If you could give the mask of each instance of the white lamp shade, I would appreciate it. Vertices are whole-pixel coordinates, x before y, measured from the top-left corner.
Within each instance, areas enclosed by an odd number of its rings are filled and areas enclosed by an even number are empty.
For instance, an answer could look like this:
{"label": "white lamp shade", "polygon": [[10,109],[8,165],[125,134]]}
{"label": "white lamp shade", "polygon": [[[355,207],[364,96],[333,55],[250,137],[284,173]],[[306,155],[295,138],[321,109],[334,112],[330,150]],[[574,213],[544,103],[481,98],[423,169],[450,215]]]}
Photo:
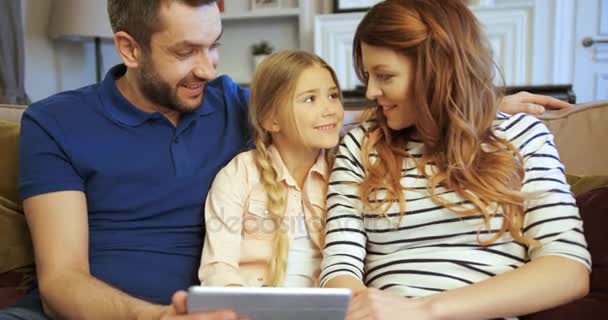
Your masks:
{"label": "white lamp shade", "polygon": [[107,10],[107,0],[52,0],[52,5],[49,29],[50,36],[55,39],[59,38],[73,40],[91,39],[96,37],[107,38],[113,38],[113,32],[110,25]]}

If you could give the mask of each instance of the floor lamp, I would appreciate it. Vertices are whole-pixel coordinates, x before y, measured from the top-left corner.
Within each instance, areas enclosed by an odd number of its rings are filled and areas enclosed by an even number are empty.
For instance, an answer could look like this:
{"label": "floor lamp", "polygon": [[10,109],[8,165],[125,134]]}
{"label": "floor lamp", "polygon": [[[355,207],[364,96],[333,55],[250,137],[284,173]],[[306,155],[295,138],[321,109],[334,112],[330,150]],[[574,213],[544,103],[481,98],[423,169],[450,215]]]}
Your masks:
{"label": "floor lamp", "polygon": [[103,65],[101,49],[101,45],[102,39],[110,39],[114,36],[111,29],[107,12],[107,1],[101,0],[55,0],[50,3],[52,4],[49,26],[49,34],[51,38],[72,41],[93,41],[95,48],[95,60],[96,78],[97,82],[101,82]]}

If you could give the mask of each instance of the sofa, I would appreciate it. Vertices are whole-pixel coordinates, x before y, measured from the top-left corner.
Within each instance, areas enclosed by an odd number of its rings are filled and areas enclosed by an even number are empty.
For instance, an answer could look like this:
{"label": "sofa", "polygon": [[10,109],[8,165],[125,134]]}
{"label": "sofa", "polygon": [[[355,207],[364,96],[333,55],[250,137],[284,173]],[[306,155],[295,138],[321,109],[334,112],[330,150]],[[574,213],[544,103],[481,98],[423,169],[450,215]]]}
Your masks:
{"label": "sofa", "polygon": [[[566,167],[567,177],[580,208],[593,261],[590,292],[586,297],[562,306],[524,317],[529,320],[560,319],[608,319],[608,234],[604,230],[608,225],[608,100],[593,103],[577,105],[569,109],[549,111],[540,117],[552,131],[562,160]],[[17,191],[17,156],[19,123],[24,107],[0,105],[0,176],[0,309],[15,303],[32,283],[34,279],[34,263],[30,238]]]}
{"label": "sofa", "polygon": [[29,234],[20,203],[16,187],[17,179],[17,152],[19,128],[17,124],[24,109],[22,106],[5,106],[0,106],[0,244],[0,309],[17,301],[23,294],[28,286],[32,284],[34,273],[34,262]]}

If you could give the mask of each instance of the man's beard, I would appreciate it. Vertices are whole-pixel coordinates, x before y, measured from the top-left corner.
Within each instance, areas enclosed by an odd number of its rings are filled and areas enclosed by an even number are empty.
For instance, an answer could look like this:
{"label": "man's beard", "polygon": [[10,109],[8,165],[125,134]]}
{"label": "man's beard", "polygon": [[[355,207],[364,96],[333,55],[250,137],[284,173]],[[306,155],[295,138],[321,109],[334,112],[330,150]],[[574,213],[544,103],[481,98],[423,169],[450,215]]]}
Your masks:
{"label": "man's beard", "polygon": [[142,93],[149,101],[162,107],[176,111],[180,113],[190,113],[195,111],[200,108],[201,102],[196,106],[191,106],[183,102],[177,95],[177,89],[170,86],[167,82],[163,81],[156,69],[149,59],[145,58],[142,62],[142,67],[138,74],[139,86]]}

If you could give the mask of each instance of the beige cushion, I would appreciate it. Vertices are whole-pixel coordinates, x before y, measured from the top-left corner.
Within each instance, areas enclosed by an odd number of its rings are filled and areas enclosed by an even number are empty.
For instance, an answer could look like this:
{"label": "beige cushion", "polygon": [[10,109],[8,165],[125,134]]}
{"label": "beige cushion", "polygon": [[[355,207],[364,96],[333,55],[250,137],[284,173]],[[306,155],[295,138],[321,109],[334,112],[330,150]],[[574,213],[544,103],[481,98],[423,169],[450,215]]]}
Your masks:
{"label": "beige cushion", "polygon": [[10,271],[30,266],[34,264],[33,251],[28,227],[21,206],[0,196],[0,258],[0,274]]}
{"label": "beige cushion", "polygon": [[[0,105],[0,274],[3,280],[6,275],[14,275],[18,282],[9,284],[11,286],[16,285],[22,289],[28,288],[31,284],[35,275],[33,251],[29,230],[23,212],[17,190],[18,157],[17,153],[19,133],[19,123],[26,106],[14,106]],[[0,282],[0,287],[8,285]]]}
{"label": "beige cushion", "polygon": [[0,104],[0,121],[3,120],[5,121],[19,123],[23,112],[25,110],[26,106],[18,105],[6,105]]}
{"label": "beige cushion", "polygon": [[608,176],[579,176],[570,174],[566,174],[567,181],[571,187],[571,191],[575,194],[573,195],[578,195],[594,189],[604,187],[608,187]]}
{"label": "beige cushion", "polygon": [[18,154],[19,124],[12,122],[0,121],[0,163],[0,258],[0,274],[9,271],[28,266],[33,264],[32,246],[28,229],[23,212],[17,190]]}
{"label": "beige cushion", "polygon": [[3,197],[10,201],[17,203],[19,199],[17,188],[18,162],[18,151],[19,129],[19,124],[8,122],[0,120],[0,192],[0,197]]}
{"label": "beige cushion", "polygon": [[539,117],[554,134],[560,157],[566,168],[566,173],[585,176],[608,176],[608,101],[601,101],[593,103],[580,104],[568,109],[549,111]]}

